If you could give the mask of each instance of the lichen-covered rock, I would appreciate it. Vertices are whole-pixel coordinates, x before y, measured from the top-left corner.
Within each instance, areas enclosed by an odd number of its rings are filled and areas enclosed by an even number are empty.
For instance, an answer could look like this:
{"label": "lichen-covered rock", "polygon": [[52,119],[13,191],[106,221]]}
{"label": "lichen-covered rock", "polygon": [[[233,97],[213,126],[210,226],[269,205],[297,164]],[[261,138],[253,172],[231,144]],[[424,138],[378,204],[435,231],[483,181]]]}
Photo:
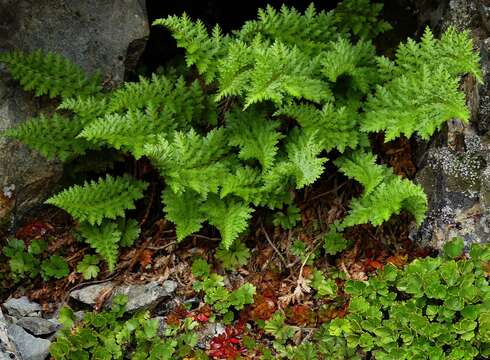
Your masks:
{"label": "lichen-covered rock", "polygon": [[[101,70],[105,86],[117,86],[123,81],[125,71],[134,67],[145,46],[149,28],[144,1],[138,0],[89,0],[85,1],[67,0],[0,0],[0,51],[16,50],[31,51],[39,48],[60,53],[76,63],[89,73]],[[49,161],[15,141],[8,140],[0,136],[0,231],[12,225],[14,215],[21,216],[43,202],[52,192],[62,173],[62,166],[57,161]],[[34,99],[31,94],[23,92],[0,64],[0,131],[10,128],[41,111],[53,109],[53,103],[46,100]]]}
{"label": "lichen-covered rock", "polygon": [[467,102],[471,115],[470,124],[465,124],[456,119],[448,124],[447,128],[432,142],[427,150],[420,151],[419,162],[421,166],[415,178],[424,188],[429,198],[429,210],[428,217],[422,227],[413,233],[413,237],[424,245],[429,245],[439,249],[449,240],[456,236],[462,236],[467,244],[490,241],[490,71],[490,49],[489,4],[481,0],[451,0],[439,20],[439,28],[444,29],[451,25],[460,30],[469,30],[476,46],[480,49],[484,79],[484,84],[478,84],[474,78],[467,76],[462,79],[461,87],[466,94]]}

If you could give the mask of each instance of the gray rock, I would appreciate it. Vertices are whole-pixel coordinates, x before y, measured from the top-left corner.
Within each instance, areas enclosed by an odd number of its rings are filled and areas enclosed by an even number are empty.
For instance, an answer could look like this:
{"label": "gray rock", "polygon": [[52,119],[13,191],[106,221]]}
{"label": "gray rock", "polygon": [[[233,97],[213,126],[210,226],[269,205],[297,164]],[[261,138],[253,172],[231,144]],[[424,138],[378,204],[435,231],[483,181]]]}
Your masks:
{"label": "gray rock", "polygon": [[70,293],[70,297],[91,306],[95,305],[98,298],[102,293],[108,291],[112,291],[114,286],[112,282],[106,282],[108,283],[96,284],[85,287],[81,289],[75,290]]}
{"label": "gray rock", "polygon": [[8,334],[8,324],[0,309],[0,360],[21,360],[20,354],[18,352],[16,345],[13,343]]}
{"label": "gray rock", "polygon": [[428,245],[438,249],[455,236],[463,237],[466,244],[490,242],[490,95],[490,45],[489,8],[484,0],[450,0],[435,25],[437,29],[445,29],[452,25],[459,30],[468,29],[475,44],[480,50],[484,84],[480,86],[473,77],[467,76],[462,79],[461,88],[465,93],[471,116],[470,122],[467,124],[455,119],[449,122],[446,128],[428,144],[420,142],[418,148],[419,155],[417,160],[419,170],[415,180],[424,187],[429,199],[429,209],[428,216],[421,228],[412,232],[411,237],[423,245]]}
{"label": "gray rock", "polygon": [[[129,312],[133,312],[141,309],[153,307],[163,299],[171,295],[177,287],[177,283],[175,281],[167,280],[162,283],[155,281],[147,284],[143,284],[120,286],[116,288],[113,295],[117,295],[122,294],[128,296],[128,302],[125,309]],[[106,306],[110,306],[110,302],[108,302]]]}
{"label": "gray rock", "polygon": [[36,336],[40,336],[47,335],[54,333],[60,326],[60,324],[52,320],[36,317],[23,317],[18,320],[16,324],[20,326],[26,330],[30,333]]}
{"label": "gray rock", "polygon": [[[81,289],[76,290],[70,293],[71,297],[86,304],[94,306],[99,296],[104,292],[112,291],[112,297],[119,294],[126,295],[128,298],[128,302],[125,309],[130,313],[143,308],[149,308],[159,303],[162,299],[171,295],[177,287],[177,283],[168,279],[162,283],[155,281],[147,284],[125,285],[116,286],[111,282],[100,284],[91,285]],[[105,308],[110,308],[111,304],[111,299],[105,303]]]}
{"label": "gray rock", "polygon": [[40,316],[42,308],[38,303],[30,301],[27,297],[24,296],[20,298],[12,298],[5,302],[3,305],[10,316],[17,317],[17,318],[21,317],[30,316]]}
{"label": "gray rock", "polygon": [[49,349],[51,342],[45,339],[35,337],[27,332],[21,327],[14,324],[8,325],[8,332],[9,336],[15,344],[23,360],[44,360],[48,357],[49,353]]}
{"label": "gray rock", "polygon": [[[134,67],[145,46],[149,28],[144,1],[138,0],[89,0],[85,1],[67,0],[0,0],[0,51],[13,50],[32,51],[39,48],[60,53],[76,63],[89,73],[100,70],[104,78],[104,84],[109,87],[119,85],[124,79],[125,71]],[[28,149],[17,142],[0,137],[0,231],[13,226],[17,216],[21,217],[40,204],[50,195],[62,174],[62,166],[56,161],[48,161],[35,152]],[[10,128],[42,111],[48,111],[54,109],[54,104],[45,100],[34,99],[31,94],[24,93],[0,66],[0,131]]]}

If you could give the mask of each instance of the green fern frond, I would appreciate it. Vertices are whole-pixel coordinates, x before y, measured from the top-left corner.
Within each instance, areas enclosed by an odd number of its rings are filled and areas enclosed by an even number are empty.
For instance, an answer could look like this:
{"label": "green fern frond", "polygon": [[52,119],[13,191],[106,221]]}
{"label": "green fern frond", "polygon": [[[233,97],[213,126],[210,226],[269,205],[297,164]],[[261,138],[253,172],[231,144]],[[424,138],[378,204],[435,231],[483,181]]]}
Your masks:
{"label": "green fern frond", "polygon": [[392,173],[384,166],[376,164],[376,156],[370,152],[357,151],[348,156],[343,156],[335,161],[335,165],[338,166],[340,171],[348,177],[353,179],[360,183],[364,188],[364,194],[369,195],[385,178]]}
{"label": "green fern frond", "polygon": [[[309,100],[318,103],[332,98],[331,90],[325,82],[318,78],[317,73],[319,68],[317,59],[312,59],[295,47],[289,47],[277,41],[270,45],[257,40],[252,45],[253,52],[250,56],[253,60],[253,66],[244,72],[244,68],[237,69],[240,73],[234,74],[243,78],[242,83],[246,85],[243,91],[245,95],[245,109],[253,104],[265,101],[271,101],[279,106],[285,101],[292,98]],[[228,91],[224,93],[221,88],[227,89],[229,85],[223,82],[224,78],[220,77],[220,89],[217,98],[219,100],[230,92]],[[220,68],[227,69],[227,79],[234,75],[229,71],[226,64],[234,59],[224,58],[220,64]]]}
{"label": "green fern frond", "polygon": [[121,239],[119,245],[123,247],[128,247],[133,245],[135,241],[139,238],[141,231],[140,227],[137,221],[133,219],[128,219],[120,218],[118,222],[117,222],[119,230],[121,231]]}
{"label": "green fern frond", "polygon": [[136,159],[141,158],[145,153],[144,147],[148,144],[154,143],[158,134],[169,134],[176,130],[176,123],[163,113],[149,109],[145,112],[138,110],[134,111],[130,111],[122,115],[117,113],[106,115],[95,120],[85,127],[78,137],[96,143],[105,143],[118,150],[122,149],[131,152]]}
{"label": "green fern frond", "polygon": [[247,167],[239,167],[233,172],[228,174],[223,178],[221,186],[220,197],[224,198],[229,195],[234,195],[248,202],[257,203],[257,197],[262,196],[260,189],[262,178],[261,171],[251,167],[245,166]]}
{"label": "green fern frond", "polygon": [[338,107],[331,103],[326,103],[321,110],[311,104],[292,104],[277,111],[275,115],[286,115],[295,119],[305,132],[310,135],[316,134],[317,139],[322,145],[323,149],[329,151],[336,147],[342,153],[347,148],[355,149],[362,141],[361,137],[362,135],[359,130],[359,115],[356,109],[344,106]]}
{"label": "green fern frond", "polygon": [[189,189],[191,189],[201,195],[206,197],[209,192],[217,194],[222,180],[228,172],[228,166],[226,156],[229,149],[225,130],[221,128],[216,128],[208,133],[206,136],[200,136],[193,130],[186,133],[180,132],[176,132],[171,142],[160,135],[156,144],[148,144],[145,148],[145,154],[152,161],[154,165],[166,179],[166,183],[177,195]]}
{"label": "green fern frond", "polygon": [[34,91],[36,96],[49,95],[51,98],[61,96],[64,98],[78,96],[88,96],[97,93],[101,90],[100,79],[98,75],[87,77],[83,70],[77,65],[71,62],[67,59],[56,53],[46,53],[39,49],[29,54],[18,51],[0,53],[0,61],[6,64],[12,77],[20,82],[21,86],[28,91]]}
{"label": "green fern frond", "polygon": [[268,120],[265,115],[254,111],[243,112],[239,110],[227,112],[226,123],[226,128],[229,133],[229,145],[241,147],[238,156],[241,160],[257,159],[265,171],[271,167],[277,152],[279,140],[285,136],[277,131],[280,122]]}
{"label": "green fern frond", "polygon": [[80,224],[80,233],[85,240],[107,263],[110,273],[114,270],[118,258],[119,250],[119,244],[122,234],[117,224],[109,221],[104,221],[100,226],[96,226],[86,223]]}
{"label": "green fern frond", "polygon": [[261,34],[266,38],[272,41],[278,40],[289,45],[296,45],[303,51],[315,55],[322,51],[326,50],[331,39],[338,35],[337,30],[337,21],[332,12],[317,12],[313,3],[308,6],[303,15],[294,8],[289,8],[283,4],[279,12],[269,5],[264,9],[258,9],[258,20],[247,21],[241,29],[235,33],[239,39],[250,42],[257,34]]}
{"label": "green fern frond", "polygon": [[385,131],[385,141],[390,141],[403,134],[409,138],[414,132],[426,140],[447,121],[455,118],[464,121],[469,120],[469,112],[466,105],[464,92],[458,91],[459,81],[458,77],[451,77],[443,67],[431,72],[427,67],[423,66],[419,72],[406,74],[396,78],[383,87],[378,86],[375,96],[370,96],[365,106],[365,115],[362,121],[361,130],[368,132]]}
{"label": "green fern frond", "polygon": [[317,140],[316,134],[305,134],[298,131],[294,131],[289,136],[289,140],[286,146],[286,150],[291,170],[296,182],[296,188],[299,189],[316,181],[324,171],[324,164],[328,159],[324,157],[318,157],[322,151],[322,147]]}
{"label": "green fern frond", "polygon": [[71,119],[67,118],[55,113],[51,118],[44,115],[30,119],[13,128],[8,129],[0,134],[7,137],[17,139],[31,148],[37,150],[40,154],[49,159],[53,159],[58,157],[62,162],[83,154],[88,150],[94,146],[83,139],[77,139],[77,135],[82,131],[85,122],[81,118],[75,117]]}
{"label": "green fern frond", "polygon": [[199,195],[191,190],[188,190],[179,194],[174,193],[170,188],[166,188],[162,194],[162,200],[164,204],[164,210],[166,213],[166,218],[175,224],[176,230],[177,240],[181,241],[190,235],[200,230],[205,220],[206,222],[206,214],[200,209],[204,201]]}
{"label": "green fern frond", "polygon": [[221,245],[224,249],[229,249],[232,244],[238,237],[240,233],[247,229],[249,220],[253,211],[253,210],[250,206],[243,202],[229,199],[222,200],[212,195],[202,206],[202,211],[207,215],[209,223],[217,228],[220,232],[222,240]]}
{"label": "green fern frond", "polygon": [[[347,82],[349,87],[362,94],[367,94],[378,81],[377,66],[375,59],[375,48],[370,42],[364,41],[360,41],[354,45],[346,39],[340,37],[337,41],[333,42],[330,50],[325,53],[322,62],[322,72],[330,82],[336,83],[339,79],[343,82]],[[354,94],[347,94],[351,96]]]}
{"label": "green fern frond", "polygon": [[364,191],[361,197],[352,200],[350,205],[351,209],[348,215],[342,222],[342,227],[358,225],[359,224],[370,223],[377,226],[390,219],[391,216],[399,213],[404,210],[412,214],[419,225],[423,220],[427,211],[427,197],[421,187],[406,179],[402,179],[396,175],[388,168],[384,166],[376,164],[376,158],[374,154],[363,152],[356,152],[348,156],[343,156],[336,161],[336,165],[339,166],[339,170],[349,177],[353,178],[364,186]]}
{"label": "green fern frond", "polygon": [[405,210],[413,215],[417,224],[420,225],[424,219],[427,211],[427,199],[426,195],[421,187],[406,179],[402,179],[394,175],[382,183],[368,195],[363,196],[358,199],[353,199],[350,205],[351,210],[346,218],[342,222],[342,226],[352,226],[360,224],[370,223],[375,226],[380,225],[391,218],[391,216],[398,214],[403,210]]}
{"label": "green fern frond", "polygon": [[170,16],[165,19],[158,19],[153,22],[153,25],[159,25],[167,27],[172,33],[177,42],[177,46],[186,50],[186,61],[188,66],[196,65],[200,75],[203,75],[208,84],[214,80],[218,71],[217,62],[222,55],[226,48],[227,37],[222,35],[220,27],[218,25],[213,29],[211,37],[205,26],[200,20],[193,22],[185,12],[181,17],[175,16]]}
{"label": "green fern frond", "polygon": [[124,216],[125,210],[135,208],[134,202],[143,197],[143,192],[147,188],[148,184],[142,181],[134,179],[127,175],[115,178],[107,175],[105,179],[101,178],[97,181],[85,182],[83,186],[76,185],[63,191],[47,200],[46,203],[62,208],[80,222],[87,222],[91,225],[97,224],[100,225],[104,218],[115,219],[120,216]]}
{"label": "green fern frond", "polygon": [[[457,77],[461,75],[470,74],[474,76],[478,81],[482,82],[482,76],[480,64],[480,57],[478,53],[474,51],[474,45],[467,31],[461,32],[456,31],[453,27],[448,28],[442,35],[440,40],[435,39],[429,27],[427,27],[420,42],[416,42],[411,39],[398,47],[393,74],[399,76],[412,72],[418,72],[422,67],[426,67],[431,72],[439,69],[442,65],[447,73],[452,77]],[[443,59],[444,65],[441,64],[441,59]]]}
{"label": "green fern frond", "polygon": [[74,113],[79,117],[86,120],[86,122],[96,119],[96,118],[105,114],[107,110],[107,98],[103,96],[93,96],[81,97],[79,96],[74,98],[64,98],[60,105],[58,107],[59,110],[66,110],[70,111]]}
{"label": "green fern frond", "polygon": [[385,21],[379,19],[379,14],[383,8],[383,4],[377,3],[373,3],[369,0],[344,0],[339,3],[333,12],[339,26],[339,32],[344,33],[351,33],[359,38],[368,39],[373,39],[378,35],[392,29],[391,25]]}

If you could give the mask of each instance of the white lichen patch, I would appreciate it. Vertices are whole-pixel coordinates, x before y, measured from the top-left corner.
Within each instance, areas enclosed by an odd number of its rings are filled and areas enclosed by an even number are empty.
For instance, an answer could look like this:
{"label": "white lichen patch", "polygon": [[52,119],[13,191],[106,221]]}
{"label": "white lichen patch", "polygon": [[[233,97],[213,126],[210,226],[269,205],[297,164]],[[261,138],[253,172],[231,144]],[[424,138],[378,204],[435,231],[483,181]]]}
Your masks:
{"label": "white lichen patch", "polygon": [[3,189],[3,195],[8,199],[12,199],[14,196],[15,188],[15,184],[10,184],[12,185],[4,186]]}

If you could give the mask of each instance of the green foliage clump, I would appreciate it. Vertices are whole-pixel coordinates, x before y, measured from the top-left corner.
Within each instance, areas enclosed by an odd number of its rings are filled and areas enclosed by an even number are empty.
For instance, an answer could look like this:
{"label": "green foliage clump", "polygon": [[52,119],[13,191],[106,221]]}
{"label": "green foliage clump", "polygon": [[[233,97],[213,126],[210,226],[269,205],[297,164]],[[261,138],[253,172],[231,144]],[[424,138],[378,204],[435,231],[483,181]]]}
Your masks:
{"label": "green foliage clump", "polygon": [[234,316],[232,310],[242,310],[247,305],[253,303],[256,289],[252,284],[246,283],[233,291],[229,291],[224,285],[224,278],[216,273],[211,273],[211,269],[205,260],[198,258],[192,263],[192,273],[199,280],[194,283],[193,288],[197,291],[203,291],[205,295],[204,300],[207,304],[211,305],[216,313],[224,316],[224,321],[231,321]]}
{"label": "green foliage clump", "polygon": [[43,260],[40,259],[42,255],[47,249],[48,245],[46,241],[40,240],[33,240],[26,250],[26,245],[24,241],[17,239],[10,239],[2,250],[3,254],[7,257],[11,275],[14,281],[19,281],[28,278],[34,279],[40,274],[45,281],[51,278],[60,279],[69,275],[69,268],[64,258],[58,255],[51,255]]}
{"label": "green foliage clump", "polygon": [[348,315],[342,319],[336,319],[328,325],[328,335],[345,339],[348,348],[370,352],[378,359],[406,359],[419,358],[442,359],[472,359],[490,354],[490,329],[487,324],[490,313],[490,288],[484,266],[490,261],[490,248],[477,245],[470,251],[471,259],[463,259],[456,261],[452,259],[434,258],[416,259],[402,270],[388,264],[377,275],[364,282],[348,280],[345,290],[351,297]]}
{"label": "green foliage clump", "polygon": [[[112,300],[112,309],[98,313],[94,312],[86,313],[82,321],[76,321],[74,314],[71,309],[65,307],[60,312],[60,318],[63,328],[58,334],[50,349],[50,354],[55,360],[88,359],[100,360],[125,359],[130,354],[130,359],[145,360],[163,360],[184,359],[188,356],[199,355],[200,351],[194,349],[197,343],[197,334],[193,330],[198,324],[188,317],[179,325],[167,325],[162,330],[160,320],[156,318],[151,319],[147,311],[137,313],[129,317],[125,315],[124,308],[128,298],[119,294]],[[204,354],[201,359],[207,358]]]}
{"label": "green foliage clump", "polygon": [[238,268],[247,264],[250,257],[250,251],[246,245],[241,241],[235,241],[228,250],[222,246],[219,247],[216,252],[215,257],[222,262],[223,267],[226,269],[233,269]]}
{"label": "green foliage clump", "polygon": [[[111,148],[139,159],[145,156],[159,172],[165,185],[161,199],[167,219],[175,223],[179,241],[201,229],[206,222],[220,230],[223,249],[228,249],[247,227],[255,208],[289,209],[275,222],[288,229],[300,218],[292,205],[291,192],[311,185],[320,178],[330,157],[339,157],[334,163],[347,175],[364,185],[362,197],[352,200],[349,213],[338,229],[365,223],[378,225],[405,210],[420,224],[425,215],[427,199],[421,188],[381,165],[370,151],[369,133],[384,132],[386,141],[414,134],[426,139],[449,119],[458,118],[467,122],[469,115],[459,84],[460,76],[470,74],[481,80],[478,58],[468,34],[449,29],[437,40],[428,29],[419,44],[412,40],[400,45],[393,61],[377,55],[372,39],[391,27],[377,18],[383,6],[364,0],[344,0],[334,10],[317,12],[311,4],[304,13],[285,6],[278,10],[269,7],[259,10],[258,19],[246,22],[241,29],[225,35],[217,25],[210,33],[203,22],[185,15],[156,20],[154,25],[166,27],[185,51],[187,66],[196,66],[200,79],[191,82],[171,71],[132,83],[110,92],[102,92],[94,79],[83,76],[78,68],[55,55],[7,53],[0,58],[26,89],[61,97],[60,112],[49,118],[44,115],[3,134],[20,140],[47,156],[70,160],[92,150]],[[71,188],[50,199],[48,203],[64,208],[78,220],[100,228],[91,232],[87,240],[113,268],[117,249],[125,242],[117,239],[115,226],[103,222],[124,216],[124,210],[132,208],[146,187],[141,181],[125,176],[115,179],[110,177]],[[102,238],[107,240],[107,247],[99,242]]]}

